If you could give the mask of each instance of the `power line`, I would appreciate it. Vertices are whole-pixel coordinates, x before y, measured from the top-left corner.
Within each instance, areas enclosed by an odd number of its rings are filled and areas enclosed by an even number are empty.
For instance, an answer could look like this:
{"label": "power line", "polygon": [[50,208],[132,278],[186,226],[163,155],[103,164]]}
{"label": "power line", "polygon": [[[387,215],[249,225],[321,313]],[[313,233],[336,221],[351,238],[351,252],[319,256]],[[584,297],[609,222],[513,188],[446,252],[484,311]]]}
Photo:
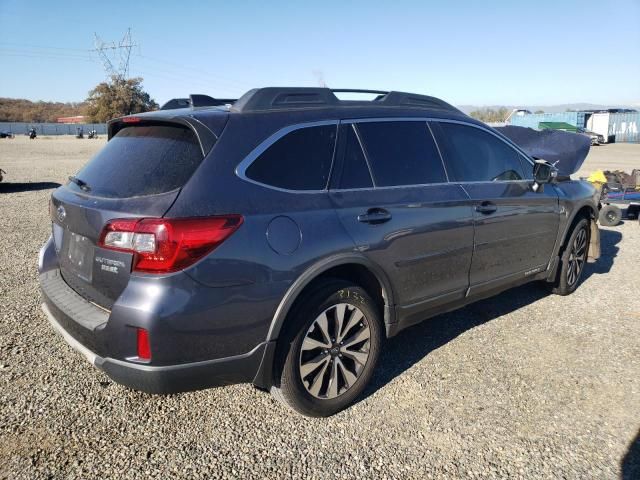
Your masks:
{"label": "power line", "polygon": [[0,51],[6,51],[18,53],[37,54],[59,56],[69,56],[83,58],[93,58],[89,53],[85,54],[73,52],[59,51],[50,51],[39,49],[27,49],[12,47],[5,47],[0,45]]}
{"label": "power line", "polygon": [[[12,42],[0,42],[0,46],[4,45],[19,47],[11,49],[12,56],[16,56],[54,58],[76,58],[89,60],[95,58],[92,54],[97,52],[108,76],[130,76],[130,67],[131,49],[139,45],[131,41],[130,28],[118,45],[114,42],[106,43],[95,34],[95,49],[83,49],[70,47],[37,45]],[[143,67],[138,69],[143,78],[148,71],[158,72],[162,75],[170,75],[179,80],[189,79],[211,88],[212,84],[221,86],[242,93],[251,88],[255,87],[255,84],[227,77],[210,70],[185,64],[181,64],[162,59],[134,53],[135,57],[142,61]],[[160,77],[160,75],[152,73],[152,76]],[[79,52],[87,53],[86,56]],[[118,63],[114,57],[118,57]],[[195,73],[200,75],[196,78]]]}
{"label": "power line", "polygon": [[[183,94],[200,92],[220,96],[237,96],[244,93],[244,89],[240,89],[236,87],[218,88],[215,87],[215,82],[211,82],[199,76],[183,75],[159,70],[151,69],[144,67],[140,67],[140,75],[147,79],[161,79],[170,81],[174,85],[179,84],[181,89],[184,89],[179,93]],[[217,93],[224,90],[224,94]]]}
{"label": "power line", "polygon": [[14,42],[0,42],[0,46],[1,45],[15,46],[25,48],[45,49],[54,50],[66,50],[79,51],[89,53],[92,51],[88,49],[73,48],[69,47],[58,47],[46,46],[26,44]]}
{"label": "power line", "polygon": [[41,52],[26,51],[14,50],[0,49],[0,56],[8,56],[30,58],[42,58],[58,60],[77,60],[89,62],[94,62],[94,60],[90,57],[77,56],[51,53]]}
{"label": "power line", "polygon": [[241,91],[247,88],[252,88],[255,86],[246,82],[232,79],[219,75],[219,73],[215,73],[205,69],[185,64],[180,64],[165,60],[147,56],[146,55],[136,54],[136,57],[178,68],[182,71],[189,70],[202,74],[221,82],[226,83],[235,87],[240,87]]}

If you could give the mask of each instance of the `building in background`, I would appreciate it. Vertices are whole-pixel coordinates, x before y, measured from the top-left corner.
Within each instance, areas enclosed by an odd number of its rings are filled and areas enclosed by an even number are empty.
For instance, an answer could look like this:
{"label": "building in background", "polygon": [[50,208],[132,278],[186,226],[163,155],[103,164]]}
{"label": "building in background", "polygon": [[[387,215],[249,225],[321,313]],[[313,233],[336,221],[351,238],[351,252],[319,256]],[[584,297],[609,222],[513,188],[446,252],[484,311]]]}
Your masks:
{"label": "building in background", "polygon": [[57,124],[58,123],[67,124],[81,124],[87,123],[87,117],[82,115],[77,115],[79,116],[60,117],[56,119]]}
{"label": "building in background", "polygon": [[561,122],[591,131],[603,136],[607,143],[620,142],[640,143],[640,112],[630,109],[617,109],[612,109],[596,111],[583,111],[535,114],[527,110],[516,109],[509,116],[506,122],[511,125],[527,127],[539,130],[544,128],[545,124]]}

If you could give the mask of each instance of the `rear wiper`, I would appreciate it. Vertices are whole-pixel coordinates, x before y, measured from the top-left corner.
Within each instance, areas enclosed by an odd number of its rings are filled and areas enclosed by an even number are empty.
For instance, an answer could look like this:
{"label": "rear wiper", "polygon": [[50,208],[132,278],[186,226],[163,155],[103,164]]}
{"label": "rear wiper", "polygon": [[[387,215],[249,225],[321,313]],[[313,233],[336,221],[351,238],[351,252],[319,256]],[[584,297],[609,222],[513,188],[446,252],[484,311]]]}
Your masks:
{"label": "rear wiper", "polygon": [[83,191],[87,192],[91,191],[91,189],[89,185],[84,181],[74,176],[69,176],[68,179],[72,182],[78,185]]}

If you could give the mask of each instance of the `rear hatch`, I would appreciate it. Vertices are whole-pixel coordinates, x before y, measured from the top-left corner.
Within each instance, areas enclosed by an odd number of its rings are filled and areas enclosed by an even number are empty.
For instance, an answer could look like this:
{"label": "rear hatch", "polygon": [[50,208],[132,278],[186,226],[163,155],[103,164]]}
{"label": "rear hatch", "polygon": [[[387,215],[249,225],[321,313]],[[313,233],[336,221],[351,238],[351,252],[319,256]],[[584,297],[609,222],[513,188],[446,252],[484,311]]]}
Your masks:
{"label": "rear hatch", "polygon": [[[128,283],[133,257],[131,253],[101,248],[98,244],[102,230],[108,221],[118,218],[151,218],[162,217],[172,205],[182,188],[201,163],[216,138],[208,129],[194,127],[187,122],[175,123],[154,120],[148,121],[142,117],[129,120],[125,117],[125,121],[110,125],[111,137],[106,146],[65,185],[52,194],[50,211],[53,224],[53,235],[62,275],[68,285],[85,298],[103,308],[110,309]],[[203,148],[203,135],[207,144]]]}

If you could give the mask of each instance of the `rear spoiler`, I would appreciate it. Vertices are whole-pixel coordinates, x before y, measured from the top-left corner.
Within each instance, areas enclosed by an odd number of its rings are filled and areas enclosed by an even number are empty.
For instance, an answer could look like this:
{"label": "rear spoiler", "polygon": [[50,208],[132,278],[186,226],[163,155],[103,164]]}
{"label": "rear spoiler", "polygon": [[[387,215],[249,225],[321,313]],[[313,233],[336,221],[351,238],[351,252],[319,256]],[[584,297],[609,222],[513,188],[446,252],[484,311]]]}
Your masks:
{"label": "rear spoiler", "polygon": [[122,128],[134,126],[151,126],[155,125],[174,126],[179,125],[187,128],[193,131],[197,138],[204,156],[206,156],[216,142],[218,137],[213,131],[198,120],[190,116],[175,116],[168,111],[165,116],[158,111],[150,115],[132,115],[114,119],[107,122],[108,141]]}
{"label": "rear spoiler", "polygon": [[183,108],[193,108],[232,105],[238,99],[218,99],[202,94],[192,94],[187,98],[175,98],[170,100],[163,105],[159,110],[169,110]]}

